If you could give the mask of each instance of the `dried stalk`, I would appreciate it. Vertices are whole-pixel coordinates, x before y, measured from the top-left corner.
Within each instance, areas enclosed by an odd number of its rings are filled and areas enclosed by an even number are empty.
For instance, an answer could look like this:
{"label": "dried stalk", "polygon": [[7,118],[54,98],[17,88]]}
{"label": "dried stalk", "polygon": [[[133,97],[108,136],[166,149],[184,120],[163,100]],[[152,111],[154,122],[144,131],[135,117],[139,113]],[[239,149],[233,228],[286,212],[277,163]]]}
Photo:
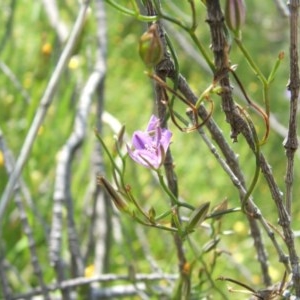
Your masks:
{"label": "dried stalk", "polygon": [[[48,291],[53,291],[61,289],[73,288],[91,284],[95,282],[100,282],[104,283],[118,281],[131,281],[130,276],[126,275],[106,274],[102,274],[102,275],[89,278],[84,277],[80,277],[73,279],[68,280],[55,284],[51,284],[47,286]],[[135,276],[135,282],[148,282],[166,280],[171,280],[173,281],[178,279],[178,276],[175,274],[159,274],[155,273],[147,274],[141,274],[137,273]],[[42,293],[40,286],[28,292],[13,296],[10,300],[24,299],[39,295]]]}
{"label": "dried stalk", "polygon": [[29,94],[23,87],[21,83],[13,72],[4,62],[0,61],[0,68],[2,72],[12,83],[15,87],[20,93],[23,98],[27,104],[29,104],[31,99]]}
{"label": "dried stalk", "polygon": [[[219,81],[220,85],[226,90],[222,95],[222,102],[224,111],[232,129],[232,136],[234,140],[236,139],[238,134],[242,133],[251,149],[254,147],[253,141],[244,120],[240,115],[231,97],[231,89],[228,75],[225,70],[229,68],[228,53],[228,48],[224,31],[223,16],[221,10],[220,5],[218,0],[209,0],[207,2],[208,22],[211,28],[212,42],[212,48],[214,52],[217,73],[215,77],[222,73],[222,77]],[[267,182],[274,201],[277,207],[280,225],[282,226],[286,244],[289,252],[289,256],[296,290],[296,295],[300,296],[300,282],[298,258],[295,247],[292,230],[290,226],[289,216],[284,206],[282,194],[279,189],[272,174],[270,167],[262,154],[260,152],[260,166]],[[292,137],[296,137],[295,133],[293,133]]]}
{"label": "dried stalk", "polygon": [[53,264],[59,261],[60,243],[61,237],[60,237],[62,226],[61,224],[62,220],[61,211],[62,213],[62,205],[67,205],[68,219],[68,228],[69,234],[70,250],[76,262],[78,274],[82,274],[84,267],[80,257],[79,243],[75,228],[75,223],[73,217],[73,207],[70,191],[70,165],[73,159],[75,152],[82,142],[86,134],[87,120],[93,94],[96,90],[100,81],[103,79],[104,73],[103,65],[102,61],[96,63],[95,70],[90,76],[82,92],[79,103],[77,114],[75,119],[74,130],[69,139],[61,151],[58,164],[54,199],[53,216],[52,229],[50,237],[50,257]]}
{"label": "dried stalk", "polygon": [[[215,47],[217,57],[216,61],[220,66],[215,76],[215,79],[220,79],[224,88],[222,96],[224,98],[223,105],[228,121],[231,122],[233,139],[236,140],[239,133],[243,134],[252,150],[255,150],[255,143],[248,125],[244,118],[239,112],[234,103],[231,96],[231,89],[228,76],[229,65],[227,55],[226,41],[224,36],[222,20],[223,16],[219,8],[219,23],[213,25],[212,34],[217,40]],[[221,150],[234,174],[240,181],[243,187],[245,187],[245,182],[235,154],[228,144],[221,131],[211,117],[206,124],[206,125]],[[267,270],[266,255],[262,241],[256,221],[248,216],[248,218],[261,265],[264,281],[266,285],[270,285],[271,281]],[[270,168],[261,153],[260,160],[261,167],[271,190],[273,198],[279,206],[282,200],[281,194],[276,184]],[[265,228],[277,251],[280,259],[285,265],[288,271],[289,268],[287,259],[274,237],[274,233],[260,213],[259,209],[251,204],[255,217],[259,219],[263,226]],[[185,80],[180,74],[178,79],[169,62],[167,76],[174,81],[178,81],[178,88],[185,97],[195,104],[197,99],[189,87]],[[199,111],[199,115],[203,120],[206,119],[208,114],[204,106],[200,106]]]}
{"label": "dried stalk", "polygon": [[[157,21],[158,28],[158,32],[161,42],[163,46],[163,58],[155,68],[155,73],[161,80],[165,82],[169,72],[174,73],[174,65],[170,59],[170,55],[167,50],[167,43],[164,30],[161,21]],[[190,279],[184,271],[184,267],[187,261],[185,255],[185,253],[182,240],[178,234],[174,234],[174,241],[177,251],[177,255],[179,263],[179,272],[180,272],[184,287],[188,293],[185,294],[189,294],[190,286]],[[167,128],[166,117],[166,111],[167,109],[165,103],[168,103],[168,96],[166,90],[160,85],[155,81],[156,105],[158,113],[158,116],[161,121],[160,127]],[[178,197],[178,188],[177,177],[173,165],[173,160],[172,155],[170,149],[168,149],[165,158],[164,165],[168,187],[175,197]],[[157,15],[157,13],[153,5],[152,1],[149,0],[145,2],[148,16]],[[174,212],[180,220],[179,210],[175,208]],[[173,207],[176,203],[171,203]],[[161,6],[160,5],[160,0],[157,5]]]}
{"label": "dried stalk", "polygon": [[25,208],[22,201],[21,197],[19,193],[16,193],[15,198],[15,203],[19,211],[20,219],[22,223],[23,231],[26,235],[28,240],[29,247],[31,258],[31,263],[38,282],[41,288],[44,299],[46,299],[50,300],[50,297],[45,284],[44,279],[43,273],[39,260],[37,253],[36,244],[33,234],[32,230],[29,224],[29,221],[26,214]]}
{"label": "dried stalk", "polygon": [[[107,195],[101,187],[97,184],[94,197],[95,204],[93,212],[95,219],[95,223],[92,229],[95,242],[95,256],[94,261],[96,271],[95,275],[103,274],[109,270],[110,258],[110,251],[112,244],[112,220],[111,211],[112,207],[111,202]],[[107,29],[105,5],[103,0],[97,0],[95,3],[95,12],[97,23],[97,39],[98,43],[97,52],[97,58],[100,67],[99,72],[101,75],[96,92],[97,94],[97,129],[100,134],[102,132],[103,122],[104,97],[106,68],[107,36]],[[99,143],[96,143],[95,152],[93,165],[95,174],[105,174],[105,171],[103,159],[103,152]],[[118,134],[119,131],[114,134]]]}
{"label": "dried stalk", "polygon": [[61,20],[59,15],[59,11],[56,0],[42,0],[45,10],[45,11],[49,19],[49,22],[56,33],[58,37],[61,44],[62,44],[66,41],[69,34],[69,31],[67,25],[62,21]]}
{"label": "dried stalk", "polygon": [[285,179],[286,187],[286,208],[287,212],[282,211],[283,217],[282,221],[286,241],[290,254],[290,262],[291,262],[294,286],[296,291],[296,296],[300,298],[300,272],[299,259],[295,247],[293,234],[290,228],[290,218],[292,211],[293,188],[294,176],[294,166],[295,152],[298,148],[297,129],[297,118],[298,100],[300,83],[299,72],[298,47],[299,4],[300,6],[299,0],[289,0],[290,18],[290,81],[287,88],[291,91],[290,104],[289,126],[287,140],[283,143],[286,150],[287,162],[287,166]]}
{"label": "dried stalk", "polygon": [[[106,41],[104,40],[99,40],[99,45],[97,61],[95,65],[95,70],[90,76],[81,94],[77,110],[77,114],[75,118],[74,130],[60,153],[58,165],[54,199],[53,216],[52,229],[50,237],[50,258],[52,263],[56,266],[57,274],[61,273],[59,266],[61,265],[60,251],[61,243],[62,221],[62,209],[63,205],[67,205],[69,249],[72,255],[72,265],[76,268],[74,269],[76,277],[82,275],[84,270],[84,264],[80,250],[80,244],[77,236],[73,214],[73,201],[70,190],[70,167],[74,157],[75,152],[82,143],[86,135],[87,123],[90,108],[92,101],[92,97],[95,92],[103,82],[106,70],[105,59],[104,54],[105,56]],[[100,30],[105,30],[105,27],[99,26]],[[103,11],[101,11],[100,17],[103,18]],[[94,196],[99,199],[98,195]],[[99,248],[96,252],[99,253]],[[58,280],[62,279],[60,276]]]}
{"label": "dried stalk", "polygon": [[284,144],[286,150],[287,162],[287,167],[285,179],[286,187],[286,207],[287,211],[291,216],[291,205],[292,207],[294,172],[294,159],[295,153],[298,147],[297,130],[297,115],[298,101],[300,81],[299,75],[298,54],[298,24],[299,2],[298,0],[294,1],[292,0],[289,5],[290,7],[290,80],[288,86],[289,91],[290,89],[290,112],[288,134]]}

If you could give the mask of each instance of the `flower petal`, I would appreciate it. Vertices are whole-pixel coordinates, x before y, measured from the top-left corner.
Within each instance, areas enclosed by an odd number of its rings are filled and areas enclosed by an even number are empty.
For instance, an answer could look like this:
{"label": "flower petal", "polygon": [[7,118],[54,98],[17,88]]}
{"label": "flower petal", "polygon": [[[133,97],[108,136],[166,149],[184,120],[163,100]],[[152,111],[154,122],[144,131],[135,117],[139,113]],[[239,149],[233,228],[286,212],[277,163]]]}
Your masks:
{"label": "flower petal", "polygon": [[146,150],[133,150],[135,151],[130,151],[128,152],[131,158],[138,163],[148,168],[154,168],[156,169],[160,167],[161,163],[161,155],[157,155]]}
{"label": "flower petal", "polygon": [[159,127],[160,120],[154,115],[152,115],[148,123],[147,129],[145,130],[150,131],[152,131],[156,129],[158,127]]}
{"label": "flower petal", "polygon": [[152,139],[149,135],[148,133],[140,131],[135,131],[132,138],[132,145],[133,145],[135,149],[145,149],[145,145],[152,144]]}
{"label": "flower petal", "polygon": [[128,153],[133,160],[142,165],[148,168],[153,169],[158,169],[162,164],[164,160],[166,152],[171,142],[172,133],[168,129],[159,127],[159,119],[154,115],[152,115],[148,124],[146,132],[140,131],[135,131],[132,138],[132,143],[133,149],[127,146]]}
{"label": "flower petal", "polygon": [[162,145],[165,152],[166,152],[171,142],[172,133],[168,130],[167,129],[163,129],[162,131],[162,135],[160,140],[160,144]]}

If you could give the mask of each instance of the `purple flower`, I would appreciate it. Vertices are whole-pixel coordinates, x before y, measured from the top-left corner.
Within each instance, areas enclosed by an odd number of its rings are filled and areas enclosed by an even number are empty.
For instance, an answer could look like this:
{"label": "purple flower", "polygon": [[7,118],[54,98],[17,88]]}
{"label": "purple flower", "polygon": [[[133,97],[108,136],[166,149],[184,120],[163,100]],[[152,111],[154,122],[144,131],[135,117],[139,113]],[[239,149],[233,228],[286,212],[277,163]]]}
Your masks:
{"label": "purple flower", "polygon": [[157,169],[163,164],[166,152],[171,142],[172,133],[168,129],[160,128],[160,121],[156,116],[152,115],[148,124],[146,131],[135,131],[132,138],[132,143],[133,149],[130,149],[127,145],[128,152],[131,158],[138,163],[148,168]]}

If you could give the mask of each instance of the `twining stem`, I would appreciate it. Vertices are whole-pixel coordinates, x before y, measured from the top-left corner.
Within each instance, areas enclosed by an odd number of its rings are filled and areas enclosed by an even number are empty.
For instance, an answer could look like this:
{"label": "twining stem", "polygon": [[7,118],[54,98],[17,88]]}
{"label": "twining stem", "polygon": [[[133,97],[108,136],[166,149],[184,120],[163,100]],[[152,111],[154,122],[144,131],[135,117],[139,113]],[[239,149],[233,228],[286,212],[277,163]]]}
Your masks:
{"label": "twining stem", "polygon": [[[266,128],[266,131],[264,136],[260,144],[264,144],[266,141],[269,135],[270,128],[269,119],[269,114],[261,109],[258,105],[249,98],[239,78],[233,70],[231,70],[232,73],[241,90],[241,91],[249,105],[254,109],[261,115],[264,120]],[[269,101],[267,97],[268,97],[268,84],[266,84],[265,86],[264,84],[263,94],[265,101],[266,111],[269,111]]]}
{"label": "twining stem", "polygon": [[252,121],[246,112],[242,111],[242,112],[246,119],[249,126],[250,130],[251,131],[255,146],[253,150],[255,157],[256,163],[254,176],[250,185],[244,197],[241,202],[242,202],[242,211],[248,213],[246,209],[246,207],[248,200],[252,193],[258,181],[259,176],[260,172],[260,143],[256,132],[255,127]]}

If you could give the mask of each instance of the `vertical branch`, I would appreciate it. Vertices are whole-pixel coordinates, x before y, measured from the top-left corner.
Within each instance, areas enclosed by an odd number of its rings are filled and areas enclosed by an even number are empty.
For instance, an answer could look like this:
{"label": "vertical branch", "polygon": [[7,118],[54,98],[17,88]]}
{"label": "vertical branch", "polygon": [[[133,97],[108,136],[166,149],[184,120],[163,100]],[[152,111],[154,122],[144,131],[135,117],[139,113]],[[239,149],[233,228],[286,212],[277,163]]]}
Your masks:
{"label": "vertical branch", "polygon": [[17,193],[15,197],[15,202],[17,207],[19,211],[20,217],[22,224],[23,230],[26,235],[28,240],[32,266],[40,287],[41,287],[42,292],[44,299],[48,299],[50,300],[50,298],[46,285],[44,281],[44,278],[41,266],[39,262],[38,256],[37,254],[36,243],[34,239],[32,230],[30,226],[21,197],[19,193]]}
{"label": "vertical branch", "polygon": [[224,18],[220,6],[219,1],[213,0],[208,0],[207,3],[207,16],[208,14],[207,22],[209,25],[211,33],[212,46],[212,50],[214,54],[214,61],[216,69],[214,76],[214,81],[219,83],[222,88],[222,93],[221,97],[222,101],[222,107],[226,117],[226,121],[230,124],[231,128],[231,137],[235,143],[237,141],[237,137],[247,126],[246,122],[243,119],[232,97],[232,90],[229,79],[229,74],[228,74],[230,66],[228,57],[229,51],[229,45],[226,38],[225,31]]}
{"label": "vertical branch", "polygon": [[[242,133],[251,149],[254,150],[254,142],[245,120],[241,117],[233,104],[231,104],[231,89],[229,83],[228,74],[224,72],[229,65],[228,58],[226,52],[227,45],[223,29],[223,18],[219,2],[219,0],[207,0],[208,22],[211,28],[212,42],[212,48],[214,52],[217,71],[215,75],[215,79],[221,78],[219,82],[225,92],[222,93],[222,103],[226,104],[223,108],[227,118],[231,125],[232,131],[232,137],[235,141],[237,133]],[[277,207],[280,225],[282,226],[286,244],[289,252],[289,256],[292,270],[294,283],[297,297],[300,297],[300,278],[299,261],[295,247],[292,229],[291,230],[289,216],[284,206],[282,196],[278,187],[274,179],[269,166],[266,161],[263,155],[260,152],[260,163],[261,169],[269,186],[270,191]],[[290,137],[287,144],[289,148],[296,149],[295,140],[295,119],[291,122],[294,124]],[[298,1],[293,1],[293,9],[298,8]],[[292,45],[291,50],[295,56],[296,45]],[[296,82],[296,86],[299,86],[299,78]],[[293,85],[294,94],[297,89]],[[224,109],[232,107],[232,111]],[[292,62],[292,67],[294,70],[295,67]],[[295,29],[293,29],[293,34],[295,34]],[[298,78],[298,73],[295,77]],[[289,150],[293,152],[296,150]]]}
{"label": "vertical branch", "polygon": [[[102,188],[97,184],[95,196],[95,207],[94,211],[95,217],[95,224],[93,232],[96,241],[95,250],[95,265],[96,275],[99,275],[108,271],[110,260],[110,251],[112,239],[111,238],[112,233],[111,206],[111,202]],[[97,33],[98,45],[97,49],[98,71],[100,75],[97,91],[97,129],[100,134],[102,131],[103,123],[102,118],[104,107],[104,98],[106,69],[107,35],[106,15],[104,3],[104,0],[97,0],[95,4],[95,12],[98,28]],[[105,172],[103,158],[103,153],[99,143],[96,144],[95,167],[95,172],[99,174],[104,174]]]}
{"label": "vertical branch", "polygon": [[[158,77],[165,82],[170,73],[175,74],[174,65],[167,50],[167,44],[164,30],[160,21],[157,21],[158,28],[158,32],[161,42],[163,46],[163,57],[162,59],[155,68],[155,72]],[[168,186],[171,191],[175,197],[178,197],[178,189],[177,178],[176,174],[174,170],[172,154],[169,147],[166,154],[164,165]],[[159,119],[161,120],[161,127],[167,128],[166,117],[166,106],[167,105],[163,104],[168,102],[168,96],[165,89],[159,85],[160,84],[155,83],[156,100],[156,104],[158,112]],[[184,272],[184,267],[186,263],[186,259],[184,251],[183,242],[178,234],[174,234],[174,240],[177,251],[177,254],[179,262],[179,270],[185,287],[189,292],[190,284],[190,280]],[[148,0],[146,4],[148,15],[157,15],[154,7],[152,1]],[[174,213],[179,215],[179,211],[175,209]],[[157,5],[160,5],[160,1],[158,1]],[[173,202],[172,205],[176,205]]]}
{"label": "vertical branch", "polygon": [[68,36],[68,29],[65,23],[60,19],[58,6],[56,0],[42,0],[43,3],[45,11],[49,19],[50,25],[52,26],[56,33],[59,39],[60,43],[64,43],[66,40]]}
{"label": "vertical branch", "polygon": [[[298,30],[299,8],[299,0],[289,0],[290,16],[290,81],[287,88],[291,91],[290,104],[290,112],[288,134],[286,141],[283,143],[286,150],[287,162],[287,166],[285,179],[286,187],[286,208],[287,212],[291,217],[291,212],[294,175],[294,163],[295,153],[298,147],[297,132],[297,114],[299,90],[300,84],[299,73],[298,50]],[[292,232],[286,242],[290,251],[290,258],[292,269],[295,288],[297,297],[300,297],[300,274],[299,259],[295,247]],[[285,220],[290,228],[290,218],[287,216]]]}
{"label": "vertical branch", "polygon": [[287,212],[291,215],[292,196],[293,191],[294,169],[294,159],[295,153],[298,147],[297,132],[297,115],[298,101],[300,80],[299,77],[298,52],[298,20],[299,0],[291,0],[289,5],[290,7],[290,80],[288,86],[289,91],[290,89],[290,115],[289,122],[288,135],[286,141],[284,142],[284,146],[286,150],[287,162],[287,166],[285,179],[286,187],[286,206]]}
{"label": "vertical branch", "polygon": [[[230,84],[228,71],[230,67],[228,55],[229,50],[229,46],[226,39],[224,20],[219,1],[217,0],[209,0],[207,3],[207,13],[208,17],[207,21],[210,27],[212,44],[212,50],[214,54],[216,70],[214,76],[214,81],[218,81],[222,88],[222,92],[221,96],[222,100],[222,107],[225,114],[227,122],[231,125],[231,136],[233,141],[237,141],[237,136],[241,133],[243,134],[250,148],[255,152],[256,145],[250,129],[246,121],[240,113],[232,97],[232,89]],[[265,284],[270,286],[271,280],[268,272],[268,268],[266,263],[267,259],[267,255],[257,223],[251,217],[247,216],[255,246],[259,259]],[[254,214],[258,213],[257,209],[252,205],[250,200],[251,208],[255,208]],[[256,217],[261,218],[260,213]]]}

